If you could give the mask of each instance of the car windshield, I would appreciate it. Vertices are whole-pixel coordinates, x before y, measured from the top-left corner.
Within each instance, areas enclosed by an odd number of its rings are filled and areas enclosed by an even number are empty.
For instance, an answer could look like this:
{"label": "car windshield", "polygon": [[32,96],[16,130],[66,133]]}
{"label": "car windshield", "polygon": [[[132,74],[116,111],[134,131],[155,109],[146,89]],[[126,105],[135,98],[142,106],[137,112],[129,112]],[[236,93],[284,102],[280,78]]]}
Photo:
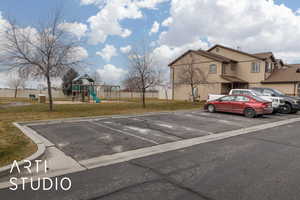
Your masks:
{"label": "car windshield", "polygon": [[254,91],[252,91],[254,95],[255,93],[255,96],[264,96],[263,93],[259,92],[260,91],[253,90]]}
{"label": "car windshield", "polygon": [[285,94],[280,91],[276,89],[272,89],[275,94],[279,96],[285,96]]}

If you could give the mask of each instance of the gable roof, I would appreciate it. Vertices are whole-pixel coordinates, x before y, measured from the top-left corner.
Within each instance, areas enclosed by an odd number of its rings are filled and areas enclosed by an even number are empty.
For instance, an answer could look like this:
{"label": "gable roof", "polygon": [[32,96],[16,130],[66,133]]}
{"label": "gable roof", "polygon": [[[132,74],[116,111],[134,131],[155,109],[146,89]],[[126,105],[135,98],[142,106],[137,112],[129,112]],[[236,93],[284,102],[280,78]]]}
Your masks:
{"label": "gable roof", "polygon": [[238,53],[252,57],[260,60],[264,60],[264,59],[260,57],[253,54],[251,54],[238,50],[224,46],[220,45],[221,44],[217,44],[215,45],[206,51],[209,52],[218,47],[222,48]]}
{"label": "gable roof", "polygon": [[263,59],[266,59],[271,58],[275,63],[276,60],[272,52],[263,52],[259,53],[256,53],[252,55],[259,57]]}
{"label": "gable roof", "polygon": [[284,62],[280,59],[276,59],[276,63],[282,63],[280,64],[284,65]]}
{"label": "gable roof", "polygon": [[[285,65],[285,68],[282,68],[273,72],[270,76],[271,77],[267,78],[264,82],[263,80],[262,83],[285,83],[300,82],[300,64],[295,64],[291,65]],[[296,71],[299,70],[299,72]]]}
{"label": "gable roof", "polygon": [[211,59],[215,60],[219,62],[226,63],[232,62],[237,63],[237,61],[227,58],[223,56],[218,55],[213,53],[202,50],[196,50],[198,51],[193,50],[189,50],[182,55],[170,63],[168,66],[170,66],[177,62],[179,60],[186,55],[190,53],[194,53]]}
{"label": "gable roof", "polygon": [[237,63],[238,62],[234,60],[223,56],[219,55],[209,52],[203,50],[199,50],[197,51],[192,51],[195,53],[203,56],[208,57],[215,60],[222,62],[229,63],[229,62],[233,62]]}

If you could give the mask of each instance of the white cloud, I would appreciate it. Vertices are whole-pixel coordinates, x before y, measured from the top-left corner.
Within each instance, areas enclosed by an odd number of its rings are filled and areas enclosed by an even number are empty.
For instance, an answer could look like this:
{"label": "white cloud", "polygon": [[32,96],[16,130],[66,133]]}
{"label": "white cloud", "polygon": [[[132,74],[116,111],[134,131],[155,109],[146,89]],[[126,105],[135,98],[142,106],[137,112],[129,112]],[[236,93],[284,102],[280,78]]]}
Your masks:
{"label": "white cloud", "polygon": [[85,36],[85,35],[87,31],[87,25],[85,24],[80,23],[76,22],[72,23],[63,23],[59,25],[59,29],[60,28],[72,34],[78,38],[79,39],[84,36]]}
{"label": "white cloud", "polygon": [[0,72],[0,88],[5,88],[9,87],[8,84],[8,73],[6,72]]}
{"label": "white cloud", "polygon": [[193,49],[206,49],[208,48],[208,44],[205,42],[199,40],[197,41],[196,41],[179,46],[174,46],[162,45],[154,49],[153,52],[154,56],[161,66],[167,68],[167,66],[171,61],[179,56],[188,50]]}
{"label": "white cloud", "polygon": [[130,52],[132,48],[129,44],[128,46],[120,47],[120,51],[125,54]]}
{"label": "white cloud", "polygon": [[[8,22],[4,19],[1,12],[0,13],[0,54],[3,50],[3,48],[1,48],[1,47],[5,41],[6,41],[4,37],[5,37],[4,34],[5,32],[4,31],[6,30],[6,26],[8,26]],[[0,72],[2,67],[3,68],[5,67],[1,66],[0,66]]]}
{"label": "white cloud", "polygon": [[136,19],[144,17],[141,9],[155,9],[158,4],[168,1],[166,0],[106,0],[81,0],[81,4],[86,5],[93,4],[99,7],[99,12],[95,16],[91,16],[88,20],[89,25],[90,29],[89,38],[89,43],[95,45],[99,43],[103,43],[106,41],[107,37],[111,35],[120,36],[124,38],[130,36],[132,31],[123,27],[120,22],[125,19]]}
{"label": "white cloud", "polygon": [[96,55],[98,55],[102,57],[105,61],[109,62],[113,56],[117,56],[117,49],[112,45],[107,45],[100,51],[96,52]]}
{"label": "white cloud", "polygon": [[88,53],[86,49],[80,46],[73,48],[72,55],[72,59],[75,61],[80,61],[85,59],[88,58]]}
{"label": "white cloud", "polygon": [[2,13],[1,11],[0,14],[0,27],[1,29],[0,30],[2,30],[6,27],[5,26],[9,25],[8,24],[7,20],[3,18]]}
{"label": "white cloud", "polygon": [[[266,51],[272,51],[276,54],[280,55],[284,52],[290,52],[289,55],[300,55],[300,50],[298,44],[300,36],[300,16],[296,15],[294,11],[284,5],[276,5],[273,0],[254,0],[256,1],[244,0],[189,0],[182,1],[178,0],[172,0],[170,12],[173,23],[169,27],[167,32],[161,33],[160,38],[160,44],[170,46],[181,46],[205,38],[211,44],[219,43],[233,47],[240,46],[243,50],[251,52]],[[288,60],[293,60],[291,56]]]}
{"label": "white cloud", "polygon": [[142,1],[137,1],[136,3],[139,7],[144,8],[152,9],[156,9],[157,5],[161,3],[163,3],[168,1],[170,0],[140,0]]}
{"label": "white cloud", "polygon": [[155,21],[152,26],[151,31],[150,29],[149,35],[151,35],[158,32],[160,27],[160,24],[156,21]]}
{"label": "white cloud", "polygon": [[125,38],[130,36],[132,33],[132,31],[128,29],[124,29],[123,34],[122,32],[121,37]]}
{"label": "white cloud", "polygon": [[89,41],[91,44],[104,43],[109,35],[115,35],[123,37],[129,36],[131,32],[130,30],[124,28],[120,25],[120,21],[124,19],[136,19],[142,17],[142,13],[136,5],[132,3],[128,0],[109,0],[106,4],[96,15],[89,18],[88,21],[91,31],[89,35],[90,36]]}
{"label": "white cloud", "polygon": [[119,68],[111,64],[106,64],[108,65],[104,65],[103,68],[97,70],[97,71],[102,79],[106,84],[120,84],[123,79],[124,79],[126,74],[127,74],[127,71],[121,68]]}
{"label": "white cloud", "polygon": [[162,26],[168,27],[169,26],[173,23],[173,18],[171,17],[169,17],[162,22]]}

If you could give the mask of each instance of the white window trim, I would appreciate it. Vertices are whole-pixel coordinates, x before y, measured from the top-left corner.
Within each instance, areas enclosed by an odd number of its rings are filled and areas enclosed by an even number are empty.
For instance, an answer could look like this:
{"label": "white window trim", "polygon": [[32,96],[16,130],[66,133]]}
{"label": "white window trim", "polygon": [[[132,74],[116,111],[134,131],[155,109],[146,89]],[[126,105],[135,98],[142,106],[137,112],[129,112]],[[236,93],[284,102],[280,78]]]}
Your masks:
{"label": "white window trim", "polygon": [[[217,65],[215,64],[210,64],[209,67],[209,73],[212,74],[217,74]],[[215,66],[215,71],[211,71],[212,68],[210,67]]]}
{"label": "white window trim", "polygon": [[251,65],[251,73],[260,73],[260,63],[258,62],[252,62]]}

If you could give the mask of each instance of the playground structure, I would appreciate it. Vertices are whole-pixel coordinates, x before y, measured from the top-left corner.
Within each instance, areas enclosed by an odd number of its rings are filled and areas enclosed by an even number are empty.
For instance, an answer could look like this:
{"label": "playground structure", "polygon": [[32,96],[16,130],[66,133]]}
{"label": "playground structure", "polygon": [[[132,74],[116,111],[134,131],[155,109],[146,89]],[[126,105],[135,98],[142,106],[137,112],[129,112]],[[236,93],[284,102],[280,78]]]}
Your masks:
{"label": "playground structure", "polygon": [[75,78],[72,82],[72,100],[74,101],[89,102],[92,100],[92,101],[96,103],[100,103],[101,101],[101,99],[97,97],[97,95],[95,91],[95,81],[86,74],[85,75]]}
{"label": "playground structure", "polygon": [[121,98],[121,87],[118,85],[107,85],[104,84],[100,85],[95,85],[95,91],[98,97],[109,100],[120,100]]}

